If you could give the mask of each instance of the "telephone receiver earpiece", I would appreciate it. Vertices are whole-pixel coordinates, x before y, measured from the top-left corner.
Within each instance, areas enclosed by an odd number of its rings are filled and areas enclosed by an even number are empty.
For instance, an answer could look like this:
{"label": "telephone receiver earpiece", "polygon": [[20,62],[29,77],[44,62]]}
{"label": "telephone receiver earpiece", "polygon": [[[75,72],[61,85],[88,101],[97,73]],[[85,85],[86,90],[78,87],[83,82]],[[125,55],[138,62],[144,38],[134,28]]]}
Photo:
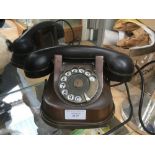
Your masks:
{"label": "telephone receiver earpiece", "polygon": [[104,56],[105,68],[104,66],[104,73],[109,80],[123,82],[125,82],[130,81],[134,72],[134,65],[131,59],[131,58],[124,54],[108,49],[96,47],[86,46],[59,46],[55,47],[52,47],[39,50],[30,54],[27,58],[24,67],[25,75],[31,78],[36,78],[47,75],[48,74],[52,72],[53,72],[53,61],[54,55],[62,55],[63,59],[69,60],[74,62],[75,59],[80,61],[80,59],[85,59],[85,61],[92,59],[92,60],[95,59],[95,56]]}

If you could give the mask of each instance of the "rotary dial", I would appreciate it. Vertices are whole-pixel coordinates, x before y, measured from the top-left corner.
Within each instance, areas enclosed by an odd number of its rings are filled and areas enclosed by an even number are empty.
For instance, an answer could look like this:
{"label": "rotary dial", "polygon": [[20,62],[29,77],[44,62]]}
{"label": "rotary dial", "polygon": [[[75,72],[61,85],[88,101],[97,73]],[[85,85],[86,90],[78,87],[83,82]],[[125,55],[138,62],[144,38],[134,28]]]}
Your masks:
{"label": "rotary dial", "polygon": [[58,85],[60,93],[64,99],[73,103],[77,103],[75,104],[88,102],[96,95],[98,88],[98,81],[97,77],[95,73],[89,70],[87,70],[83,68],[73,68],[70,70],[68,70],[62,73],[60,77]]}

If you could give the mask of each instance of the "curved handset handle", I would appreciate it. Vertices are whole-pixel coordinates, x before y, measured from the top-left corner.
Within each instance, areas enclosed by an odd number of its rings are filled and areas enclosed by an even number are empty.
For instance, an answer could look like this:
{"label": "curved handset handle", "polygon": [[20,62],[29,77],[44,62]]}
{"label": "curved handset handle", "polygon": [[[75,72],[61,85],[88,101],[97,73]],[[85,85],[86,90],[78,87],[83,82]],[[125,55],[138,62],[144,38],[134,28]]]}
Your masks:
{"label": "curved handset handle", "polygon": [[[43,48],[52,46],[51,44],[53,41],[53,45],[57,45],[57,42],[54,42],[63,37],[64,37],[64,32],[63,27],[59,24],[55,22],[51,21],[45,21],[40,23],[39,23],[35,25],[28,30],[23,33],[20,37],[13,42],[12,49],[14,53],[19,54],[24,54],[29,53],[36,50]],[[47,45],[49,44],[50,46]]]}
{"label": "curved handset handle", "polygon": [[30,54],[26,60],[24,68],[26,76],[33,78],[44,76],[52,72],[53,70],[53,59],[55,54],[57,54],[62,55],[64,60],[65,59],[72,60],[74,63],[74,59],[78,60],[83,59],[87,62],[87,59],[95,59],[95,56],[104,56],[105,65],[104,68],[104,74],[109,80],[123,82],[125,82],[130,81],[134,72],[134,65],[131,59],[131,58],[124,54],[108,49],[96,47],[86,46],[59,46],[57,47],[52,47],[39,50]]}

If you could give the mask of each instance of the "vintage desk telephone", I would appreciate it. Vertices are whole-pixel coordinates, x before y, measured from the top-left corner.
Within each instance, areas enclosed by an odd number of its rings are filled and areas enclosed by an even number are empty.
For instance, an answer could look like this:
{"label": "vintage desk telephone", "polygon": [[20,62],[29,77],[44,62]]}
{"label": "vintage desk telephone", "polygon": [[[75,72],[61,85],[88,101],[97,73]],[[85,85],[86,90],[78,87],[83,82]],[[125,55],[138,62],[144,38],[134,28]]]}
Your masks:
{"label": "vintage desk telephone", "polygon": [[47,21],[36,25],[26,32],[16,40],[14,42],[11,47],[13,51],[12,64],[18,67],[23,68],[27,77],[36,78],[51,74],[48,80],[45,84],[42,100],[41,109],[41,113],[43,120],[52,126],[60,128],[93,128],[103,126],[107,120],[109,120],[113,114],[114,110],[114,106],[110,88],[110,81],[115,81],[123,83],[130,81],[134,73],[134,65],[131,58],[121,53],[104,48],[85,46],[62,46],[58,45],[58,39],[64,36],[64,32],[62,26],[57,23]]}

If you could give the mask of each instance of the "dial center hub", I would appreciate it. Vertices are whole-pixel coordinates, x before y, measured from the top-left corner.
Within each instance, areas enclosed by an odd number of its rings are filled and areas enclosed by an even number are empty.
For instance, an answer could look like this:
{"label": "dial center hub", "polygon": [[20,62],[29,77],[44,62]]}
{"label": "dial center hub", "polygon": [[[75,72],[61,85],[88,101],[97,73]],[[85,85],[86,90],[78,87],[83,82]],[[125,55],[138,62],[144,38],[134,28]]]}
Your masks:
{"label": "dial center hub", "polygon": [[74,82],[74,87],[79,88],[83,87],[83,83],[84,84],[82,79],[75,79]]}

